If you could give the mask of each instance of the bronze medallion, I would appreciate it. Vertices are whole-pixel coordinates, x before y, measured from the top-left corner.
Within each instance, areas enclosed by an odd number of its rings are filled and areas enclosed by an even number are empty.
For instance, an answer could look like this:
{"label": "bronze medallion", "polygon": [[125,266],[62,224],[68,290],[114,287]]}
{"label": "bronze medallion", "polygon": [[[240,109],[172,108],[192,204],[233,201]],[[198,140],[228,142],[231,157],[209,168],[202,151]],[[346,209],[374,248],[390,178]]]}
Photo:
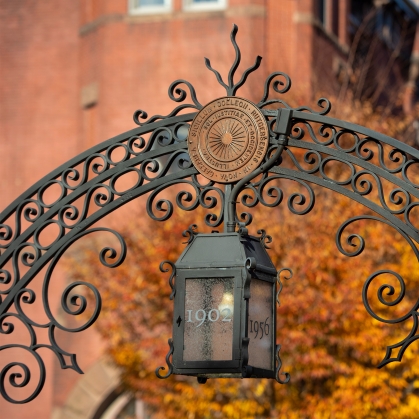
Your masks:
{"label": "bronze medallion", "polygon": [[267,123],[261,111],[250,101],[236,97],[224,97],[215,100],[206,105],[195,117],[191,125],[188,136],[188,148],[192,162],[198,171],[208,179],[222,183],[228,183],[238,181],[256,169],[262,161],[267,151],[269,140],[269,133]]}

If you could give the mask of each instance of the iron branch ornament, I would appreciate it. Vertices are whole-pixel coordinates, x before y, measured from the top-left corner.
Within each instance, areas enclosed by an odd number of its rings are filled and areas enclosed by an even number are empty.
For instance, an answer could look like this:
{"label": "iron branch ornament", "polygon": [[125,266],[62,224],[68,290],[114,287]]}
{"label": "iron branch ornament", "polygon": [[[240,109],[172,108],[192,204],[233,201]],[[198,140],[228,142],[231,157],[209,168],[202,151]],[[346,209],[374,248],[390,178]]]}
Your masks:
{"label": "iron branch ornament", "polygon": [[[169,98],[180,105],[166,116],[156,115],[149,118],[144,110],[134,112],[134,121],[138,127],[108,140],[82,153],[46,176],[26,191],[0,214],[0,335],[13,335],[18,324],[27,331],[26,344],[9,344],[0,346],[0,352],[24,351],[31,355],[39,369],[38,383],[31,383],[32,392],[27,398],[17,399],[9,395],[8,388],[25,388],[33,378],[30,368],[22,362],[12,361],[0,371],[0,393],[11,403],[25,403],[34,399],[42,390],[46,375],[45,364],[38,350],[46,347],[55,353],[63,369],[72,369],[82,374],[75,354],[65,351],[56,340],[55,331],[78,332],[91,326],[99,315],[101,307],[100,292],[88,282],[73,282],[62,292],[61,307],[67,313],[75,316],[85,312],[88,303],[82,292],[74,294],[75,287],[86,287],[92,291],[96,302],[89,318],[83,325],[71,328],[54,315],[49,300],[49,288],[54,270],[61,257],[71,245],[81,238],[99,231],[113,235],[119,244],[116,248],[106,247],[99,253],[100,260],[106,267],[115,267],[123,263],[126,253],[126,244],[118,233],[107,228],[91,227],[103,217],[142,195],[148,194],[146,205],[147,213],[153,220],[164,221],[171,217],[175,206],[185,211],[192,211],[200,206],[209,211],[204,220],[207,225],[215,228],[224,223],[225,232],[235,232],[238,225],[243,229],[253,221],[250,212],[237,214],[237,202],[249,209],[259,204],[273,208],[284,201],[284,193],[278,182],[291,181],[303,188],[306,193],[296,192],[288,196],[287,205],[292,213],[302,215],[309,213],[315,204],[315,191],[311,185],[317,185],[341,194],[373,211],[376,215],[361,215],[345,221],[336,233],[336,246],[345,256],[354,257],[364,252],[365,240],[358,234],[351,234],[344,240],[346,228],[360,219],[387,224],[405,239],[419,260],[419,227],[412,219],[411,213],[419,204],[419,186],[411,178],[411,169],[419,165],[419,152],[408,145],[364,127],[329,117],[331,103],[323,97],[317,101],[318,111],[307,107],[292,108],[281,98],[269,98],[272,93],[282,95],[291,88],[291,78],[282,72],[274,72],[265,80],[263,97],[257,104],[235,96],[236,92],[260,65],[261,57],[257,57],[254,65],[246,70],[238,82],[234,80],[241,56],[236,40],[237,28],[235,24],[230,36],[236,56],[226,82],[205,58],[206,67],[214,73],[220,85],[226,89],[226,96],[204,106],[199,103],[194,87],[186,80],[177,80],[169,86]],[[400,361],[407,347],[417,338],[419,300],[404,316],[389,320],[376,313],[370,305],[369,287],[372,281],[384,274],[394,276],[402,289],[396,299],[390,302],[383,298],[384,292],[392,296],[396,289],[386,283],[379,288],[377,298],[382,305],[391,306],[401,302],[405,294],[405,281],[398,273],[382,269],[368,276],[362,291],[364,304],[370,315],[380,322],[393,324],[413,320],[411,331],[403,340],[389,346],[379,368],[394,361]],[[42,300],[47,321],[38,324],[27,313],[27,309],[38,297]],[[325,168],[334,162],[345,165],[350,171],[346,179],[331,177]],[[39,239],[42,232],[52,225],[57,231],[55,238],[46,244]],[[41,295],[37,296],[31,285],[33,280],[41,271],[44,276]],[[162,192],[176,185],[178,191],[174,200],[159,197]],[[120,189],[118,180],[135,176],[135,184],[128,189]],[[41,329],[48,330],[49,344],[38,344],[37,332]],[[193,132],[199,133],[206,124],[212,134],[193,137]],[[383,181],[394,185],[389,195],[384,192]],[[214,117],[218,106],[229,118]],[[352,137],[352,146],[342,145],[344,136]],[[246,115],[253,127],[241,121],[240,112]],[[253,128],[258,136],[256,146],[251,145]],[[290,168],[281,165],[284,155],[292,164]],[[272,239],[261,231],[261,240],[267,244]],[[55,198],[52,203],[45,195],[55,190]],[[277,375],[281,366],[278,346],[277,351]],[[193,239],[196,225],[185,236]],[[170,341],[171,350],[166,358],[169,366],[173,347]],[[378,200],[374,198],[372,191],[378,194]],[[236,171],[230,167],[237,163]],[[170,282],[174,297],[174,284]]]}

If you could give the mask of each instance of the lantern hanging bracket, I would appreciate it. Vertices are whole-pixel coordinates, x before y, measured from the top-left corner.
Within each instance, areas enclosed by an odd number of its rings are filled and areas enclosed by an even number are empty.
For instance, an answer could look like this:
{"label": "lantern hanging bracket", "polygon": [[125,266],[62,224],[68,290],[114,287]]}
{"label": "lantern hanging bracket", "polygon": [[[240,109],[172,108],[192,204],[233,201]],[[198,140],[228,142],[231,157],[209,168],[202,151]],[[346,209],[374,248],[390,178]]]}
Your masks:
{"label": "lantern hanging bracket", "polygon": [[276,149],[271,157],[263,164],[251,173],[239,181],[233,188],[229,197],[228,206],[226,225],[227,225],[227,232],[234,232],[237,224],[236,219],[236,208],[238,195],[248,183],[260,174],[268,172],[278,161],[284,150],[288,140],[289,134],[290,136],[292,116],[293,114],[291,109],[277,109],[277,110],[276,126],[274,132],[279,136]]}

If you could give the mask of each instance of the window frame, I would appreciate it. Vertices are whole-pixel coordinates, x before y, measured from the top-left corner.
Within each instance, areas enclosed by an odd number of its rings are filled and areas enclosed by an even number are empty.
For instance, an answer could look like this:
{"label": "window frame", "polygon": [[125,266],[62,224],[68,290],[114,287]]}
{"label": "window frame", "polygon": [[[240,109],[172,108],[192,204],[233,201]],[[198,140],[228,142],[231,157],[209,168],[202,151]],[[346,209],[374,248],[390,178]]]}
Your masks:
{"label": "window frame", "polygon": [[183,0],[183,9],[186,11],[198,12],[201,11],[214,11],[225,10],[227,7],[227,0],[215,0],[218,2],[214,3],[205,3],[207,2],[199,3],[193,3],[193,0]]}
{"label": "window frame", "polygon": [[144,15],[155,14],[168,13],[172,11],[172,0],[163,0],[165,4],[161,5],[139,6],[136,5],[137,0],[128,0],[128,11],[130,15]]}

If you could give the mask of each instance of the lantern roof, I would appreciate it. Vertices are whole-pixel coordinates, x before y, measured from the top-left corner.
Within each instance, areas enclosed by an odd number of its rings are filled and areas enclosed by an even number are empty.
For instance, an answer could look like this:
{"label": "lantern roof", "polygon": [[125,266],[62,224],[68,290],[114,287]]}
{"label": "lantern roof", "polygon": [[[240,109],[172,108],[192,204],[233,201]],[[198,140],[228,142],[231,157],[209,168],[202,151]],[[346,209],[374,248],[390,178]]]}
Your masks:
{"label": "lantern roof", "polygon": [[177,269],[212,268],[221,268],[244,267],[248,258],[254,258],[256,262],[255,270],[276,276],[276,269],[268,255],[264,245],[259,238],[248,235],[241,235],[238,233],[210,233],[208,234],[196,234],[193,239],[188,245],[176,263]]}

